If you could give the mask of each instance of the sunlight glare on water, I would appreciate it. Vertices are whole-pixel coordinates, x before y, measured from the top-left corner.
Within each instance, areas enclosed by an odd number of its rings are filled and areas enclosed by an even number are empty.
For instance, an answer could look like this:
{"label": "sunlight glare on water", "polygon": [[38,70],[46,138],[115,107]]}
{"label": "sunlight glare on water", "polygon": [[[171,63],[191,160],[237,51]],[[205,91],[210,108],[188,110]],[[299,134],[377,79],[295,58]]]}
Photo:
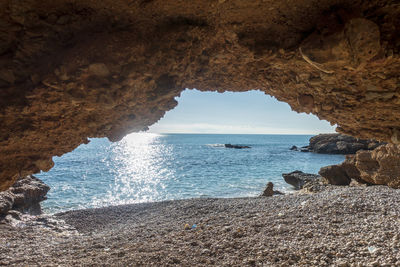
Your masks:
{"label": "sunlight glare on water", "polygon": [[[51,213],[73,209],[103,207],[105,206],[179,199],[206,197],[239,197],[256,196],[260,194],[268,181],[272,181],[277,189],[283,191],[291,190],[290,186],[283,181],[282,173],[297,170],[316,174],[322,166],[336,164],[344,160],[344,155],[327,155],[297,152],[289,149],[291,145],[303,146],[308,144],[310,136],[296,135],[229,135],[199,134],[167,134],[135,133],[127,136],[119,142],[111,143],[106,139],[92,139],[89,144],[80,146],[75,150],[60,157],[54,157],[55,167],[47,173],[41,173],[38,177],[51,187],[46,201],[42,202],[45,212]],[[249,145],[249,149],[226,149],[224,143]]]}
{"label": "sunlight glare on water", "polygon": [[106,198],[101,199],[97,199],[92,203],[96,206],[136,203],[141,202],[149,202],[159,200],[162,189],[165,189],[164,180],[170,179],[174,174],[173,170],[168,169],[164,159],[174,157],[170,149],[159,141],[161,135],[157,134],[141,133],[134,133],[127,136],[113,147],[111,151],[113,160],[106,162],[109,168],[115,168],[114,183],[107,192]]}

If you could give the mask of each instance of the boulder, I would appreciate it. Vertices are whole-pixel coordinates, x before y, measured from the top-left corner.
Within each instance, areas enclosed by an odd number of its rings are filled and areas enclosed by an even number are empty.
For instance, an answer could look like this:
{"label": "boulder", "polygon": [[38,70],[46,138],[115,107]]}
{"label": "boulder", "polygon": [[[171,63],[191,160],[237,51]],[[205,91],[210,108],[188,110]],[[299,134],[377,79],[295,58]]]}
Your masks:
{"label": "boulder", "polygon": [[349,185],[352,180],[360,184],[366,184],[366,182],[360,178],[360,173],[355,164],[356,155],[346,155],[345,161],[340,164],[328,166],[324,167],[320,169],[319,173],[329,184],[336,185]]}
{"label": "boulder", "polygon": [[387,145],[381,146],[372,151],[360,151],[355,155],[354,164],[355,168],[359,171],[360,175],[360,179],[368,183],[372,184],[383,185],[387,185],[394,188],[400,188],[400,145],[388,144]]}
{"label": "boulder", "polygon": [[19,211],[24,213],[37,214],[41,214],[40,202],[46,199],[46,195],[50,188],[39,179],[31,175],[19,178],[14,184],[14,185],[4,192],[0,192],[0,214],[7,214],[10,210],[14,210]]}
{"label": "boulder", "polygon": [[23,207],[28,206],[32,203],[36,202],[40,202],[46,199],[46,195],[50,188],[50,187],[37,178],[31,175],[18,179],[16,182],[9,190],[16,196],[14,203],[14,207]]}
{"label": "boulder", "polygon": [[[350,136],[334,133],[336,134],[321,134],[310,138],[309,146],[306,148],[311,152],[326,154],[354,154],[360,150],[372,150],[381,145],[384,144],[373,140],[368,140],[358,139]],[[300,150],[303,152],[308,152],[305,150]]]}
{"label": "boulder", "polygon": [[345,161],[341,164],[324,167],[320,169],[319,174],[325,178],[330,184],[339,185],[348,185],[353,180],[359,183],[374,185],[387,185],[394,188],[400,188],[400,145],[386,144],[387,145],[382,145],[371,151],[367,151],[363,150],[359,151],[354,155],[347,155]]}
{"label": "boulder", "polygon": [[317,181],[321,179],[321,176],[314,174],[305,173],[301,171],[297,170],[290,173],[283,173],[282,175],[286,183],[290,184],[291,185],[297,190],[298,190],[302,189],[305,184],[311,182]]}
{"label": "boulder", "polygon": [[294,145],[290,148],[290,150],[297,151],[298,149],[298,147]]}
{"label": "boulder", "polygon": [[319,174],[327,180],[329,184],[336,185],[349,185],[351,181],[351,179],[347,174],[345,170],[342,166],[338,165],[329,165],[331,166],[327,166],[320,169]]}
{"label": "boulder", "polygon": [[268,182],[266,187],[261,195],[262,196],[266,197],[270,197],[274,195],[283,195],[283,193],[279,191],[273,190],[273,186],[274,186],[272,182]]}
{"label": "boulder", "polygon": [[345,172],[348,177],[353,180],[359,183],[365,184],[366,182],[361,179],[359,170],[356,168],[355,163],[355,155],[346,155],[346,157],[345,161],[338,165],[345,171]]}

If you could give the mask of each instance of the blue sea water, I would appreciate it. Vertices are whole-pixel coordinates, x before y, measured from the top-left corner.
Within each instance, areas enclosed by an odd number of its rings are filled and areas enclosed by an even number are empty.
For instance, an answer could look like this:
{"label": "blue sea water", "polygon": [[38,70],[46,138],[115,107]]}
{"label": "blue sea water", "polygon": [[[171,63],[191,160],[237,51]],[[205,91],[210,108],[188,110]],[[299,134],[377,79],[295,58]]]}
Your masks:
{"label": "blue sea water", "polygon": [[[167,134],[135,133],[127,136],[119,142],[112,143],[105,139],[92,139],[89,144],[80,146],[72,152],[59,157],[54,157],[55,165],[51,171],[36,175],[51,187],[47,200],[41,203],[45,212],[52,213],[73,209],[90,208],[122,204],[202,197],[235,197],[256,196],[260,194],[268,181],[273,181],[277,190],[290,191],[290,186],[285,183],[280,174],[297,170],[316,174],[322,166],[340,163],[345,159],[343,155],[328,155],[298,152],[289,150],[292,145],[301,146],[308,145],[309,135],[237,135],[215,134]],[[229,149],[222,145],[226,143],[248,145],[251,149]]]}

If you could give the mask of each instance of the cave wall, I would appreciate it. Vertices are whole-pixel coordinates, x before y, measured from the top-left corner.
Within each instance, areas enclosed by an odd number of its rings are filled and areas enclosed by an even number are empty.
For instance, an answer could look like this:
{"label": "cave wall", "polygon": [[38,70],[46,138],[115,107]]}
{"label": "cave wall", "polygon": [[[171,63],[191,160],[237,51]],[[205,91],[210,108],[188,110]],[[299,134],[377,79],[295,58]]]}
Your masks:
{"label": "cave wall", "polygon": [[132,131],[139,131],[154,123],[177,104],[174,99],[184,88],[196,88],[200,90],[235,91],[260,90],[290,104],[294,111],[312,113],[337,125],[340,132],[359,137],[399,143],[400,137],[400,57],[400,4],[396,1],[286,0],[282,1],[264,0],[253,1],[195,0],[136,0],[75,1],[69,0],[0,0],[0,191],[9,187],[17,177],[48,170],[53,166],[52,157],[61,155],[88,141],[88,137],[107,137],[114,142]]}

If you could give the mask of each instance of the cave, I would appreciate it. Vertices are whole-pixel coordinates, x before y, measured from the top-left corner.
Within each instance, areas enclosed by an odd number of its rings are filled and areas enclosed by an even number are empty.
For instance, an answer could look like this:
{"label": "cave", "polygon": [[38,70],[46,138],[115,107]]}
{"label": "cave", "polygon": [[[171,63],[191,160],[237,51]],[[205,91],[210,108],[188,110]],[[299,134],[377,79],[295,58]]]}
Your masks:
{"label": "cave", "polygon": [[[0,265],[125,265],[236,266],[361,266],[400,266],[399,226],[400,200],[399,194],[400,178],[400,5],[398,0],[285,0],[281,1],[265,0],[106,0],[102,1],[84,0],[1,0],[0,5],[0,191],[5,191],[20,178],[51,169],[54,165],[52,158],[69,152],[93,138],[107,137],[111,141],[118,141],[128,134],[145,130],[178,104],[175,99],[186,88],[196,88],[201,91],[236,92],[259,90],[289,104],[294,111],[312,114],[337,126],[337,132],[360,138],[387,142],[371,152],[362,151],[335,168],[349,168],[367,183],[390,186],[351,186],[326,190],[320,194],[248,199],[202,199],[100,209],[59,214],[57,218],[75,226],[72,230],[53,221],[54,217],[40,217],[36,222],[44,228],[25,224],[21,228],[0,223]],[[22,215],[10,210],[10,220]]]}
{"label": "cave", "polygon": [[119,140],[128,133],[142,130],[157,121],[167,111],[176,106],[175,98],[185,88],[196,88],[200,90],[235,91],[260,90],[290,104],[294,111],[312,113],[338,126],[336,131],[363,138],[372,138],[397,144],[399,140],[400,95],[399,86],[400,7],[397,1],[282,1],[254,1],[247,3],[240,1],[104,1],[100,3],[89,1],[8,1],[0,3],[0,122],[0,190],[8,188],[17,177],[48,170],[53,166],[52,157],[61,155],[72,150],[92,137],[107,137],[112,141]]}

